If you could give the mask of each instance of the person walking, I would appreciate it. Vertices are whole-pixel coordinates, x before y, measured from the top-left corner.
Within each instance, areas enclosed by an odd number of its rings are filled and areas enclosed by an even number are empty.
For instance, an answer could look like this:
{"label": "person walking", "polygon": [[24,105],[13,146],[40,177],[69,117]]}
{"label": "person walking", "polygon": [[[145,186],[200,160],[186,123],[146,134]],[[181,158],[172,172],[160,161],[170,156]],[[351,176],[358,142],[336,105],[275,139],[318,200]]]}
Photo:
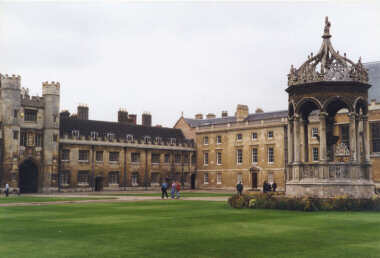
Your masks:
{"label": "person walking", "polygon": [[9,195],[9,185],[10,184],[6,183],[5,188],[5,194],[7,198]]}
{"label": "person walking", "polygon": [[176,188],[176,183],[174,180],[171,186],[171,198],[174,199],[175,198]]}
{"label": "person walking", "polygon": [[164,199],[165,195],[168,200],[168,192],[167,194],[168,185],[165,180],[162,184],[161,188],[162,194],[162,199]]}
{"label": "person walking", "polygon": [[274,182],[273,181],[272,188],[273,192],[276,192],[277,184]]}
{"label": "person walking", "polygon": [[179,199],[180,197],[181,184],[177,181],[176,184],[176,198]]}
{"label": "person walking", "polygon": [[263,186],[263,191],[265,194],[268,190],[268,185],[266,181],[264,181]]}
{"label": "person walking", "polygon": [[241,181],[237,184],[236,188],[239,195],[242,195],[243,187],[243,185]]}

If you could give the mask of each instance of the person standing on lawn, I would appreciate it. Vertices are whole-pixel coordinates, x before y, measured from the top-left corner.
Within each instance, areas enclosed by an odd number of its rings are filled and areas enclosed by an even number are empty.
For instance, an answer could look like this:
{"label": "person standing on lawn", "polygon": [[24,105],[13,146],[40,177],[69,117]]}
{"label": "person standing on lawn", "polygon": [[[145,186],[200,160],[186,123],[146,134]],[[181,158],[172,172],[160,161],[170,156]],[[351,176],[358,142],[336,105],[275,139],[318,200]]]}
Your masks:
{"label": "person standing on lawn", "polygon": [[5,194],[7,198],[9,195],[9,185],[10,184],[6,183],[5,188]]}
{"label": "person standing on lawn", "polygon": [[242,195],[243,187],[243,185],[241,181],[237,184],[236,188],[239,195]]}
{"label": "person standing on lawn", "polygon": [[176,185],[176,198],[179,199],[180,198],[180,194],[181,186],[179,182],[177,180]]}
{"label": "person standing on lawn", "polygon": [[273,192],[276,192],[277,184],[274,182],[273,181],[272,188]]}
{"label": "person standing on lawn", "polygon": [[161,188],[162,194],[162,198],[163,200],[165,195],[168,200],[168,192],[167,194],[168,185],[165,180],[162,184]]}
{"label": "person standing on lawn", "polygon": [[171,186],[171,198],[174,199],[175,198],[176,188],[176,183],[174,180]]}

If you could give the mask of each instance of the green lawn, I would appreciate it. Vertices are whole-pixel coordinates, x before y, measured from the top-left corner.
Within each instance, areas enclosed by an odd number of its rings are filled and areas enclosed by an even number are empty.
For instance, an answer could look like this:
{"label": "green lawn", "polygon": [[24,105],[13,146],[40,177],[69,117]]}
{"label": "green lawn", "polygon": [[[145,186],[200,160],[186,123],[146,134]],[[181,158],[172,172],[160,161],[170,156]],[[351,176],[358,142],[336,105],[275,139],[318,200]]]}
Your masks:
{"label": "green lawn", "polygon": [[100,198],[76,197],[44,197],[24,196],[19,196],[11,195],[8,197],[0,197],[0,204],[7,203],[20,203],[39,202],[60,201],[64,201],[83,200],[89,200],[110,199],[114,199],[115,197]]}
{"label": "green lawn", "polygon": [[319,257],[380,257],[380,213],[368,212],[316,212],[312,213],[270,210],[232,209],[222,202],[168,200],[156,200],[158,201],[115,203],[98,203],[0,208],[0,257],[171,257]]}
{"label": "green lawn", "polygon": [[[180,192],[180,196],[183,197],[229,197],[233,195],[232,193],[218,193],[198,192]],[[158,193],[126,193],[116,194],[112,193],[98,194],[101,195],[105,195],[124,196],[161,196],[161,192],[156,192]],[[170,199],[170,191],[168,191],[168,195]]]}

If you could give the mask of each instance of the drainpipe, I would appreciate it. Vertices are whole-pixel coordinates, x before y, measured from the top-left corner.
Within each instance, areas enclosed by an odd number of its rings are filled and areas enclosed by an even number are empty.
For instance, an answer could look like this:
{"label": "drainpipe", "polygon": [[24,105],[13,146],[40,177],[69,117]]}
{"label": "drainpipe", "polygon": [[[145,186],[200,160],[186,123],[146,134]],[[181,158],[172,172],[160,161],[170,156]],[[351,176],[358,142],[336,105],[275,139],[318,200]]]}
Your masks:
{"label": "drainpipe", "polygon": [[124,176],[123,183],[124,187],[124,191],[126,191],[127,183],[127,149],[128,148],[124,147],[124,174],[123,178]]}

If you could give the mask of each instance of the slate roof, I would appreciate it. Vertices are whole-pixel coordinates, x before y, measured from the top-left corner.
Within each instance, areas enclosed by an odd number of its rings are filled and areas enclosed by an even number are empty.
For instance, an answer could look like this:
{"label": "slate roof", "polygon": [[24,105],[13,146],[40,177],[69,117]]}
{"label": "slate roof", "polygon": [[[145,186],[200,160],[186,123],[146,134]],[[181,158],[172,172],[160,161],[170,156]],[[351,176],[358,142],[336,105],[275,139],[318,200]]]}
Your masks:
{"label": "slate roof", "polygon": [[64,134],[71,135],[73,130],[79,130],[81,136],[91,137],[91,132],[95,131],[99,133],[99,137],[104,137],[108,133],[114,133],[116,138],[125,139],[127,134],[131,134],[136,139],[142,139],[146,136],[152,137],[152,141],[156,137],[161,137],[163,141],[167,141],[171,138],[176,138],[176,142],[185,142],[186,140],[181,130],[179,129],[160,127],[147,127],[139,125],[128,124],[116,122],[112,122],[92,120],[83,120],[72,118],[61,118],[60,123],[60,135],[63,136]]}
{"label": "slate roof", "polygon": [[365,68],[369,69],[368,70],[369,84],[373,85],[372,86],[369,90],[368,101],[372,101],[370,100],[375,99],[378,101],[380,101],[380,61],[376,62],[364,63]]}
{"label": "slate roof", "polygon": [[[190,127],[196,127],[201,126],[214,125],[232,123],[236,122],[236,117],[234,116],[231,116],[223,118],[205,119],[198,119],[184,118],[185,122],[187,122],[188,123]],[[285,110],[281,110],[283,111],[266,112],[249,114],[247,118],[243,121],[252,121],[261,120],[276,119],[280,118],[287,117],[289,111]]]}

